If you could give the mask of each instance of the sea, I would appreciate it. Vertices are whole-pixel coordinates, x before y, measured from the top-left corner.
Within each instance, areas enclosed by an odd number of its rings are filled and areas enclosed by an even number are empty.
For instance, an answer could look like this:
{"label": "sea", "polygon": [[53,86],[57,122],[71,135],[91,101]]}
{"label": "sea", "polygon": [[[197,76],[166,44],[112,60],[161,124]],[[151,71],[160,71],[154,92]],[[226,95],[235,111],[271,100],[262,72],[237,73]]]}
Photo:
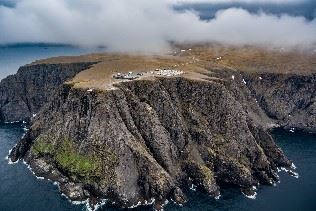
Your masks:
{"label": "sea", "polygon": [[[294,162],[297,167],[296,171],[299,173],[299,178],[295,178],[284,172],[280,172],[280,182],[275,186],[260,186],[258,190],[256,199],[251,199],[247,198],[237,189],[225,189],[221,191],[222,196],[217,200],[211,198],[200,190],[187,192],[189,201],[181,207],[170,202],[164,209],[168,211],[205,211],[217,210],[274,211],[316,211],[316,134],[312,134],[300,132],[293,132],[281,130],[275,130],[273,133],[277,143],[288,157]],[[50,181],[36,178],[23,162],[19,162],[15,164],[9,164],[6,158],[10,150],[22,136],[25,132],[26,125],[22,123],[14,123],[12,124],[0,124],[0,211],[83,211],[87,210],[86,205],[75,205],[71,203],[63,196],[58,192],[58,187]],[[105,49],[83,49],[69,46],[37,44],[35,45],[30,45],[0,46],[0,79],[10,74],[14,74],[21,65],[29,63],[35,60],[54,56],[69,55],[77,55],[95,52],[101,52]],[[111,205],[106,203],[98,210],[121,210]],[[139,207],[133,210],[152,210],[152,207]]]}
{"label": "sea", "polygon": [[104,52],[107,49],[103,48],[81,48],[67,45],[39,43],[35,44],[27,44],[21,43],[23,44],[5,45],[0,46],[0,80],[9,75],[15,74],[19,67],[23,65],[28,64],[37,60],[51,57],[62,56],[75,56],[90,53]]}

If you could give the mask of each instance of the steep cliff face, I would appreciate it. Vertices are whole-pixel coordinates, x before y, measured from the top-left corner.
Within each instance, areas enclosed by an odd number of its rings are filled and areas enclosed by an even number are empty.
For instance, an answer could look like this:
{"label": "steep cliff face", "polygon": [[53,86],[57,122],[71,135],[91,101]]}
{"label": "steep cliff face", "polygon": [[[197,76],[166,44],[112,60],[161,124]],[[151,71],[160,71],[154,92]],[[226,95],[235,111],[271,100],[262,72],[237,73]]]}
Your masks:
{"label": "steep cliff face", "polygon": [[148,80],[138,80],[117,84],[115,89],[99,91],[83,90],[64,85],[50,102],[46,104],[33,121],[30,130],[12,151],[10,157],[14,161],[22,157],[30,164],[36,174],[59,182],[61,191],[73,200],[84,200],[89,198],[93,201],[108,198],[120,206],[125,207],[154,200],[157,208],[168,198],[180,203],[185,202],[185,190],[192,185],[196,185],[214,197],[219,195],[221,187],[228,185],[238,187],[248,194],[252,187],[260,184],[273,184],[277,179],[276,171],[278,167],[290,168],[291,163],[276,145],[266,129],[273,123],[261,109],[244,82],[241,74],[230,71],[223,71],[201,80],[194,80],[181,77],[173,78],[159,78]]}
{"label": "steep cliff face", "polygon": [[260,106],[270,118],[282,127],[286,129],[290,129],[292,128],[309,132],[316,132],[316,74],[303,75],[287,74],[269,74],[259,73],[257,74],[244,74],[247,85],[252,95],[258,102]]}
{"label": "steep cliff face", "polygon": [[198,187],[213,197],[218,196],[222,188],[227,185],[239,188],[246,194],[253,194],[252,187],[261,184],[272,184],[278,180],[276,173],[278,167],[291,168],[291,163],[275,144],[267,130],[278,125],[287,129],[293,128],[316,132],[315,74],[305,75],[239,72],[224,68],[205,70],[196,79],[194,74],[175,77],[149,77],[127,82],[115,83],[113,88],[107,90],[87,89],[63,83],[95,63],[83,63],[53,64],[40,64],[22,67],[17,74],[4,79],[0,85],[0,121],[17,121],[28,120],[36,113],[35,117],[31,119],[30,129],[11,151],[10,157],[13,162],[23,158],[38,176],[43,176],[59,183],[60,190],[73,200],[81,201],[89,199],[92,205],[105,197],[121,207],[127,207],[141,203],[155,202],[156,208],[160,208],[167,198],[183,204],[186,200],[185,191],[193,185]]}
{"label": "steep cliff face", "polygon": [[56,89],[67,80],[73,77],[81,71],[94,64],[89,62],[87,63],[57,64],[37,64],[24,66],[19,69],[17,74],[9,76],[1,81],[0,86],[0,122],[8,122],[29,120],[32,115],[37,113],[53,94]]}

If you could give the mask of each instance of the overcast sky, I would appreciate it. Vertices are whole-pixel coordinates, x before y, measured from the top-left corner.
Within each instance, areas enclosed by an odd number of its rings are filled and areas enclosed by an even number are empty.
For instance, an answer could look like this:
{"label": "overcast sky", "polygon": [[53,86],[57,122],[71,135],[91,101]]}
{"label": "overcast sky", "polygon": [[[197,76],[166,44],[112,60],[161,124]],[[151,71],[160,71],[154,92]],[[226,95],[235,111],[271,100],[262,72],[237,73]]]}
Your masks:
{"label": "overcast sky", "polygon": [[303,46],[310,47],[316,43],[316,3],[312,0],[241,0],[237,1],[227,0],[88,0],[0,0],[0,44],[25,43],[32,42],[59,43],[92,47],[97,46],[105,46],[114,51],[141,51],[158,52],[168,49],[168,41],[191,42],[214,41],[232,44],[256,44],[283,47]]}

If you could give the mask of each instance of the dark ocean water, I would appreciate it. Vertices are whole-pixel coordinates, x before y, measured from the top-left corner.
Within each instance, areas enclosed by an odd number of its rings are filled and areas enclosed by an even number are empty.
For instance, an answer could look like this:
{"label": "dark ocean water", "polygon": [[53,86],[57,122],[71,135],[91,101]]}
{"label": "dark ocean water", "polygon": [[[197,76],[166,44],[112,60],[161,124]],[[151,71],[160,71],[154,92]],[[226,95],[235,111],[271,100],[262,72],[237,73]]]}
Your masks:
{"label": "dark ocean water", "polygon": [[[189,192],[189,202],[182,207],[171,204],[167,205],[165,210],[170,211],[180,210],[185,211],[212,210],[270,210],[295,211],[299,210],[308,211],[316,211],[316,135],[301,133],[291,133],[284,131],[275,131],[274,134],[279,145],[283,149],[287,156],[295,162],[298,171],[300,175],[299,179],[294,178],[283,172],[280,172],[281,182],[276,187],[262,186],[259,188],[257,198],[254,200],[245,198],[239,191],[234,189],[222,191],[222,197],[218,200],[211,199],[203,193],[199,192]],[[12,148],[24,132],[22,124],[15,124],[13,125],[0,125],[0,211],[62,211],[73,210],[75,211],[86,210],[85,206],[81,205],[73,205],[67,201],[68,200],[59,194],[57,187],[48,181],[36,179],[22,162],[10,166],[5,158],[10,148]],[[116,208],[105,206],[101,210],[117,210]],[[152,209],[143,207],[136,210],[150,210]]]}
{"label": "dark ocean water", "polygon": [[16,73],[19,67],[26,64],[30,63],[36,60],[41,59],[57,56],[61,56],[80,55],[89,53],[94,52],[101,52],[105,49],[92,49],[78,48],[70,46],[62,45],[33,44],[18,44],[20,45],[6,46],[0,46],[0,80],[9,75]]}

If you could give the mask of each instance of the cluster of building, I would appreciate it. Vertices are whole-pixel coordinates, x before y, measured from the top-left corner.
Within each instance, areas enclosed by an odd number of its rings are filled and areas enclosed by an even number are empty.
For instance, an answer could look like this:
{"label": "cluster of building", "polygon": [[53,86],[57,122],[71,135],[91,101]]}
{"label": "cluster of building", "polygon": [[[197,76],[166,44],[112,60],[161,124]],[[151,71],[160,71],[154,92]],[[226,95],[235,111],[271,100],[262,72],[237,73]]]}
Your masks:
{"label": "cluster of building", "polygon": [[177,70],[169,69],[156,69],[154,74],[162,76],[167,76],[167,77],[180,75],[184,73],[185,72]]}
{"label": "cluster of building", "polygon": [[153,75],[154,76],[166,76],[168,77],[180,75],[184,73],[185,72],[177,70],[171,69],[155,69],[155,71],[148,72],[142,73],[136,73],[132,72],[124,73],[117,73],[113,75],[113,77],[114,79],[133,80],[138,78],[144,75],[149,76]]}
{"label": "cluster of building", "polygon": [[143,75],[143,73],[136,73],[131,72],[127,73],[115,73],[117,74],[113,75],[113,78],[117,79],[121,79],[132,80],[136,79]]}

